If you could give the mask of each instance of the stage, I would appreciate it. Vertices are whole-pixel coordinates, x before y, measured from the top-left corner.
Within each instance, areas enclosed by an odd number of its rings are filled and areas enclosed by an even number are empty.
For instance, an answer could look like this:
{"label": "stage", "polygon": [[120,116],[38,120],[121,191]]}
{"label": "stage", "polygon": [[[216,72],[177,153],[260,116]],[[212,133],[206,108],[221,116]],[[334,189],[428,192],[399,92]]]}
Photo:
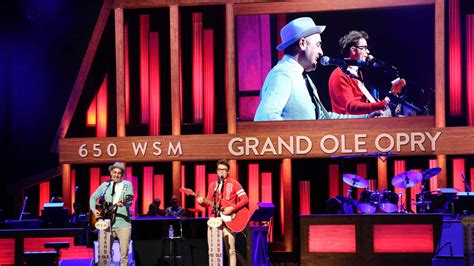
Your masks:
{"label": "stage", "polygon": [[[257,226],[250,226],[242,233],[237,235],[238,265],[261,265],[262,263],[255,263],[255,256],[267,255],[272,265],[427,265],[432,265],[432,259],[436,257],[444,259],[463,261],[463,243],[462,238],[463,226],[459,217],[437,214],[356,214],[352,215],[301,215],[299,221],[299,242],[295,244],[295,252],[283,252],[275,250],[271,242],[266,254],[260,250],[262,246],[257,243],[262,237],[266,238],[268,230]],[[133,259],[136,265],[169,265],[173,263],[180,265],[208,265],[207,246],[207,218],[191,218],[177,219],[162,217],[138,217],[133,220]],[[55,241],[69,241],[71,247],[62,251],[64,263],[80,262],[84,263],[93,259],[93,249],[75,245],[72,237],[82,235],[83,229],[77,228],[34,228],[18,229],[0,229],[1,242],[15,241],[15,254],[8,253],[8,249],[1,250],[2,265],[13,265],[24,261],[23,252],[44,252],[49,250],[36,246],[37,250],[32,250],[31,240],[41,243]],[[175,239],[169,239],[167,235],[170,224],[175,228]],[[81,249],[86,249],[90,252],[76,252]]]}

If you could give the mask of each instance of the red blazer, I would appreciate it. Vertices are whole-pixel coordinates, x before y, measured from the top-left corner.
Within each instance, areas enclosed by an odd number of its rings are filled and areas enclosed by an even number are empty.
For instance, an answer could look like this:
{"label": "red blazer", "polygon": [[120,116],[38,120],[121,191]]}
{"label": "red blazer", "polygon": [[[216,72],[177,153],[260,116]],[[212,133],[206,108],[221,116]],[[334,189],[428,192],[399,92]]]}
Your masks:
{"label": "red blazer", "polygon": [[355,114],[353,115],[368,114],[377,110],[383,110],[385,106],[386,102],[385,100],[374,103],[370,103],[358,86],[358,80],[355,78],[351,78],[343,72],[340,68],[336,68],[332,73],[329,80],[329,89],[332,108],[332,112],[343,114]]}
{"label": "red blazer", "polygon": [[[243,207],[248,204],[249,200],[244,190],[239,182],[233,178],[227,177],[220,191],[218,191],[216,195],[218,200],[224,199],[235,205],[234,213]],[[213,201],[213,195],[217,185],[217,181],[212,181],[208,188],[207,200]],[[212,206],[208,206],[209,214],[210,217],[214,217],[214,214],[212,212],[213,208]],[[204,203],[200,206],[206,206]]]}

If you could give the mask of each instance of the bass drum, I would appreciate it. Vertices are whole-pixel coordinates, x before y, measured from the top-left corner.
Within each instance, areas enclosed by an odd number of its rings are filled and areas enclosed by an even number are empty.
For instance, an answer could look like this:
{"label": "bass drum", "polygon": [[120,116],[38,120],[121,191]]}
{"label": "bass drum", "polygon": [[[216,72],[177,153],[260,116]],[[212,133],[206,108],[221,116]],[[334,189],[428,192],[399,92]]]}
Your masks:
{"label": "bass drum", "polygon": [[398,209],[398,205],[399,195],[394,192],[388,191],[386,191],[382,193],[382,196],[380,202],[380,209],[385,212],[388,213],[392,213],[397,211]]}
{"label": "bass drum", "polygon": [[378,194],[374,192],[369,190],[365,190],[360,193],[359,201],[357,207],[357,208],[361,213],[365,213],[372,214],[376,212],[376,206],[378,202],[377,195]]}

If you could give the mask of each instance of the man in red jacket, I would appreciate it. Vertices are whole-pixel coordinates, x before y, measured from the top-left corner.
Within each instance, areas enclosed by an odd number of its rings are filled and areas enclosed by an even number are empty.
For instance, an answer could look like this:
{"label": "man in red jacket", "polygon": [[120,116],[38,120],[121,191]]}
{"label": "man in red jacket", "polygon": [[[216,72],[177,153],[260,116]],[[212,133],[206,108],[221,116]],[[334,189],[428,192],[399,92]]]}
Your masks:
{"label": "man in red jacket", "polygon": [[[236,212],[248,204],[248,197],[245,192],[240,183],[236,180],[228,177],[230,166],[228,161],[224,159],[217,161],[217,170],[218,180],[211,183],[208,189],[207,199],[212,202],[218,202],[223,199],[235,205],[226,207],[221,211],[225,215],[230,215]],[[225,248],[229,257],[229,266],[236,266],[235,236],[229,228],[225,227],[223,231]],[[210,216],[213,217],[219,216],[219,211],[215,213],[212,206],[209,209]],[[203,197],[196,197],[199,204],[203,204]],[[208,243],[210,239],[208,230]]]}
{"label": "man in red jacket", "polygon": [[[362,81],[363,78],[358,66],[348,66],[344,69],[336,68],[332,73],[329,80],[329,90],[331,99],[332,111],[336,113],[345,114],[368,114],[372,112],[385,109],[389,101],[388,97],[380,101],[373,97],[367,89]],[[345,59],[367,61],[368,57],[370,53],[367,42],[369,38],[367,33],[363,31],[351,31],[339,40],[341,51]]]}

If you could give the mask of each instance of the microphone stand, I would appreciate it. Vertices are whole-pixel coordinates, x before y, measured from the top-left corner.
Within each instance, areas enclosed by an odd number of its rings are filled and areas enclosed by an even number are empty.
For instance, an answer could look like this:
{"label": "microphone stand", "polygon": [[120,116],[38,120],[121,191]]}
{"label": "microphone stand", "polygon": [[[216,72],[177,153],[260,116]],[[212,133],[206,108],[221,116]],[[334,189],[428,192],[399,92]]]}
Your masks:
{"label": "microphone stand", "polygon": [[471,189],[467,181],[464,173],[462,173],[461,176],[462,176],[465,187],[465,192],[471,192]]}
{"label": "microphone stand", "polygon": [[217,216],[219,211],[217,205],[217,193],[219,189],[220,185],[222,181],[221,182],[221,177],[218,177],[218,181],[216,189],[215,189],[212,197],[213,199],[213,212],[215,216],[216,218]]}
{"label": "microphone stand", "polygon": [[24,211],[25,209],[28,197],[26,196],[25,196],[23,204],[21,213],[20,214],[19,221],[23,220],[22,219],[22,217],[25,213]]}

